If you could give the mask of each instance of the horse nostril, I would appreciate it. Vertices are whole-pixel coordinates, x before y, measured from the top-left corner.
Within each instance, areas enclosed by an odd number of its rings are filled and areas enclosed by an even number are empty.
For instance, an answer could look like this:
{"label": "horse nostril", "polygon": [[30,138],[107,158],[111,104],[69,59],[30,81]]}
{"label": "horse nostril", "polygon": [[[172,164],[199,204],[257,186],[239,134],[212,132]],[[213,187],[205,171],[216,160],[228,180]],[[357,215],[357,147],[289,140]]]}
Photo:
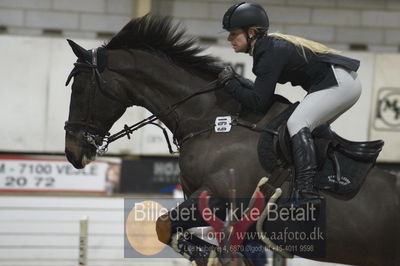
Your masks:
{"label": "horse nostril", "polygon": [[65,154],[67,158],[67,159],[76,169],[80,169],[84,168],[84,165],[82,164],[82,160],[78,158],[75,157],[74,154],[67,149],[65,149]]}

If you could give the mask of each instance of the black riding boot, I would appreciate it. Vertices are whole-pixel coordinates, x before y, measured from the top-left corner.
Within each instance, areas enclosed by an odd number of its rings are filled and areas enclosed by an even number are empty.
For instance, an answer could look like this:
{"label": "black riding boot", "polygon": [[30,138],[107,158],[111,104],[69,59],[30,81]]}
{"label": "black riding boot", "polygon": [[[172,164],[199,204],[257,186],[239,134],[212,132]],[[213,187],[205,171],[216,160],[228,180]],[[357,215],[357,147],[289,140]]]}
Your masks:
{"label": "black riding boot", "polygon": [[295,178],[296,192],[296,202],[300,205],[304,204],[309,203],[319,204],[322,198],[316,191],[313,186],[314,184],[314,178],[316,174],[317,166],[316,153],[315,148],[311,134],[310,129],[306,127],[304,127],[295,135],[291,138],[292,144],[292,151],[295,169],[295,173],[296,179]]}
{"label": "black riding boot", "polygon": [[195,261],[197,265],[202,266],[206,266],[210,257],[217,257],[217,246],[211,244],[193,235],[186,235],[182,233],[175,233],[171,238],[169,245],[177,252],[185,257],[191,261]]}

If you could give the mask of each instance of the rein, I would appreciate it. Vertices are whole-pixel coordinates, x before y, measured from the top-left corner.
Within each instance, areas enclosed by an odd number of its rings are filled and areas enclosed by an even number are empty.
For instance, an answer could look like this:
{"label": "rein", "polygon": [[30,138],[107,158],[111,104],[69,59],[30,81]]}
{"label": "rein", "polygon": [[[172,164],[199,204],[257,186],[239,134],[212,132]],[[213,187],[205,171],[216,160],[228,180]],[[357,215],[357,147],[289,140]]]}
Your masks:
{"label": "rein", "polygon": [[[169,152],[172,154],[177,153],[173,151],[166,129],[154,121],[158,120],[156,115],[152,115],[131,126],[125,125],[122,130],[112,135],[110,133],[100,129],[93,124],[91,120],[92,110],[92,103],[91,99],[94,95],[96,91],[96,87],[105,96],[115,101],[121,102],[122,101],[101,86],[101,81],[104,85],[106,82],[102,77],[98,68],[97,53],[98,48],[96,48],[91,50],[92,58],[91,62],[86,60],[83,62],[75,62],[75,67],[71,72],[67,79],[66,85],[68,85],[72,78],[81,71],[86,72],[92,72],[92,90],[88,99],[88,110],[86,119],[83,121],[66,121],[64,129],[74,136],[73,127],[78,126],[84,126],[85,130],[83,136],[86,143],[95,147],[98,155],[103,155],[107,152],[109,144],[125,136],[129,139],[131,134],[135,131],[149,124],[157,126],[162,130],[168,145]],[[186,96],[180,100],[169,106],[162,112],[158,116],[167,116],[174,112],[177,107],[196,96],[214,91],[220,88],[217,83],[217,80],[214,80],[198,91],[190,95]],[[122,103],[127,107],[132,106],[133,102]],[[174,136],[174,144],[179,148],[176,138]],[[89,132],[91,130],[97,133],[94,134]]]}
{"label": "rein", "polygon": [[[158,127],[162,130],[167,143],[170,154],[178,153],[172,150],[172,146],[167,133],[166,129],[153,121],[159,120],[156,115],[152,115],[131,126],[125,125],[122,130],[110,136],[106,137],[106,142],[105,146],[100,148],[104,154],[107,150],[109,144],[125,136],[129,139],[131,134],[135,131],[149,124],[154,125]],[[201,90],[197,92],[187,96],[175,103],[166,108],[167,109],[158,116],[167,116],[171,114],[178,106],[182,104],[196,96],[214,91],[218,89],[217,80],[215,80],[207,84],[206,89]],[[174,136],[174,144],[179,148],[178,143]]]}

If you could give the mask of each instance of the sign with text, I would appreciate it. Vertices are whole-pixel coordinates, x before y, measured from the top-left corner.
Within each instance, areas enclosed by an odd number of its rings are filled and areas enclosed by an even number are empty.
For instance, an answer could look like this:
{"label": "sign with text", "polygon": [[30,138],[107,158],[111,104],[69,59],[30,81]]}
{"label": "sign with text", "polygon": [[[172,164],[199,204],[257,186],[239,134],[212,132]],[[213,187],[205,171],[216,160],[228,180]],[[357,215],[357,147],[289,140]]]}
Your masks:
{"label": "sign with text", "polygon": [[67,161],[60,159],[50,159],[21,156],[0,156],[0,192],[77,192],[104,193],[106,186],[106,175],[108,167],[108,163],[102,162],[93,162],[82,169],[76,169]]}

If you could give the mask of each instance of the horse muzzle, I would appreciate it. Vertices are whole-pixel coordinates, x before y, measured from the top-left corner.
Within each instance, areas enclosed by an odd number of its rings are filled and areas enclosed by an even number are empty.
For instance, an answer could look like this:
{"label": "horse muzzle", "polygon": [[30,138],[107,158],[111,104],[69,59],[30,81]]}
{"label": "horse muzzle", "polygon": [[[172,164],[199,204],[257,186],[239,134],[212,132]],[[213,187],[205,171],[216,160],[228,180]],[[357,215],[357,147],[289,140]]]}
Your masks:
{"label": "horse muzzle", "polygon": [[[68,160],[75,168],[80,169],[84,168],[86,165],[95,160],[96,156],[96,148],[86,142],[83,138],[83,133],[76,134],[72,134],[67,131],[65,141],[65,153]],[[82,135],[81,137],[78,136]]]}

